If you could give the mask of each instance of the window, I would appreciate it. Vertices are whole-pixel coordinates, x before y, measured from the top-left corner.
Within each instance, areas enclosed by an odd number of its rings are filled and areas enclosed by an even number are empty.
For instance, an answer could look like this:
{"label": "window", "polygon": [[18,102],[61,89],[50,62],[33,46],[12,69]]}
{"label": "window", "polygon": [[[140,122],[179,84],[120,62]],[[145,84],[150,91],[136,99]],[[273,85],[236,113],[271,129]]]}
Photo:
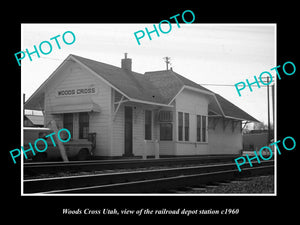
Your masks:
{"label": "window", "polygon": [[152,138],[152,111],[148,110],[146,110],[145,113],[145,140],[151,140]]}
{"label": "window", "polygon": [[196,133],[197,137],[197,142],[200,142],[201,140],[201,116],[199,115],[197,115],[197,128],[195,129],[197,129]]}
{"label": "window", "polygon": [[71,134],[71,137],[73,137],[73,114],[71,113],[67,113],[63,114],[63,128],[65,128],[69,130]]}
{"label": "window", "polygon": [[173,120],[172,111],[161,111],[159,112],[159,116],[158,120],[161,122],[172,122]]}
{"label": "window", "polygon": [[184,141],[189,141],[189,113],[178,112],[178,141],[183,141],[183,137],[184,137]]}
{"label": "window", "polygon": [[79,113],[79,139],[86,139],[88,138],[89,128],[89,116],[87,112],[81,112],[83,113]]}
{"label": "window", "polygon": [[184,128],[185,132],[184,132],[185,134],[185,141],[189,141],[189,115],[188,113],[184,113],[184,126],[185,130]]}
{"label": "window", "polygon": [[160,123],[160,140],[166,140],[171,141],[172,139],[172,123]]}
{"label": "window", "polygon": [[183,114],[182,112],[178,112],[178,141],[182,141],[183,139]]}
{"label": "window", "polygon": [[197,142],[207,142],[207,116],[205,116],[197,115],[197,127],[196,134]]}
{"label": "window", "polygon": [[206,133],[207,127],[206,129],[207,124],[206,126],[206,121],[207,117],[206,116],[202,116],[202,142],[206,142]]}

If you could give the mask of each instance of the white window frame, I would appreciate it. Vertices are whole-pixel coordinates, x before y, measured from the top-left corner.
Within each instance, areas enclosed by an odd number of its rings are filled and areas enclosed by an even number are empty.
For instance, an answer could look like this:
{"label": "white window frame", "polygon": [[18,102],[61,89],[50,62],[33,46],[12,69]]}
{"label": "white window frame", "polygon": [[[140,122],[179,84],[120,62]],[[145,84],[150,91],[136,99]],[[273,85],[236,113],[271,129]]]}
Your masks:
{"label": "white window frame", "polygon": [[[198,114],[196,116],[196,130],[195,135],[196,133],[195,137],[196,135],[195,139],[197,143],[208,143],[208,116],[206,115],[202,115]],[[200,116],[200,141],[197,140],[197,116]],[[204,116],[206,117],[206,124],[205,135],[206,139],[207,140],[203,141],[203,135],[201,134],[203,134],[202,130],[203,132],[203,128],[202,125],[203,127],[202,118]]]}

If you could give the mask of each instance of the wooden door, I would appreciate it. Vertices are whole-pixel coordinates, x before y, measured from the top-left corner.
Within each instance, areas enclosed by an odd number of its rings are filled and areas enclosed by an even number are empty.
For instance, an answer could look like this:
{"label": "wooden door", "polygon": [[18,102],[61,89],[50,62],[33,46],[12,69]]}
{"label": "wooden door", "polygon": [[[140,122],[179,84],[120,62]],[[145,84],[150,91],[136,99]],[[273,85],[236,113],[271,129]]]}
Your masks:
{"label": "wooden door", "polygon": [[133,156],[133,151],[132,149],[133,145],[132,140],[133,142],[133,111],[132,107],[125,106],[125,142],[125,151],[124,156]]}

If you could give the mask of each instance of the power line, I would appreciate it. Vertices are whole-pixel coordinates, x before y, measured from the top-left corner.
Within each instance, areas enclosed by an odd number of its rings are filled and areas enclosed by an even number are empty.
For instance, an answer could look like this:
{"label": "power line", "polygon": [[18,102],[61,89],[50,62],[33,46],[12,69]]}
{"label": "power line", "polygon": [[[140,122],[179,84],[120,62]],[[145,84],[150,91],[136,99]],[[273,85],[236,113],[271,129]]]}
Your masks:
{"label": "power line", "polygon": [[[230,87],[235,87],[235,85],[233,84],[203,84],[199,83],[199,85],[206,86],[215,86]],[[270,85],[263,85],[265,84],[259,86],[262,87],[266,87]],[[251,85],[250,86],[253,87],[258,87],[258,85],[253,85],[255,84]],[[249,85],[244,84],[247,86],[249,86]],[[271,87],[272,85],[270,83]]]}
{"label": "power line", "polygon": [[47,59],[61,61],[65,60],[63,59],[55,58],[51,57],[47,57],[41,56],[38,58]]}
{"label": "power line", "polygon": [[[214,83],[216,84],[210,83],[199,83],[199,85],[208,86],[212,86],[229,87],[235,87],[235,85],[233,84],[220,84]],[[73,61],[71,60],[61,59],[57,58],[49,57],[40,56],[39,58],[52,60],[59,61]],[[165,60],[167,71],[168,69],[168,65],[172,63],[169,60],[172,58],[170,57],[164,57],[163,59]],[[263,84],[259,87],[266,87],[276,85],[273,82],[275,81],[272,81],[272,83],[268,85],[266,85],[261,82],[259,82]],[[267,79],[269,77],[263,77],[262,78],[267,80],[262,80],[269,82]],[[258,85],[252,84],[254,85],[249,85],[252,87],[258,87]],[[250,86],[248,85],[244,84],[247,86]],[[271,77],[274,78],[274,76]]]}
{"label": "power line", "polygon": [[[257,81],[263,85],[260,85],[260,87],[265,87],[275,85],[274,82],[274,76],[272,76],[272,81],[269,85],[265,85],[265,83],[269,83],[269,77],[262,77],[262,80],[260,79],[261,82]],[[199,85],[208,86],[222,86],[227,87],[225,86],[231,87],[236,85],[234,84],[220,84],[214,83],[216,84],[210,83],[199,83]],[[245,83],[244,81],[245,86],[257,87],[259,86],[255,84],[251,84],[249,85],[245,84]]]}
{"label": "power line", "polygon": [[211,86],[233,86],[235,85],[229,84],[200,84],[198,85]]}

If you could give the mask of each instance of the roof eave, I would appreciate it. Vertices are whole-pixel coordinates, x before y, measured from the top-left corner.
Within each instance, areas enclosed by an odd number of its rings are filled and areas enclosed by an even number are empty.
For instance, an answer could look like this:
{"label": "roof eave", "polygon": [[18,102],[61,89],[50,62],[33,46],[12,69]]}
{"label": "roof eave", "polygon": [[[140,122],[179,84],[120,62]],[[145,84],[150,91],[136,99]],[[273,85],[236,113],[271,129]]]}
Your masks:
{"label": "roof eave", "polygon": [[166,104],[154,102],[147,101],[131,98],[129,98],[129,101],[138,103],[147,104],[159,106],[170,107],[174,107],[174,106],[170,104]]}
{"label": "roof eave", "polygon": [[225,116],[225,118],[233,119],[242,121],[257,122],[261,122],[259,121],[254,118],[250,119],[252,118],[241,118],[229,116]]}

